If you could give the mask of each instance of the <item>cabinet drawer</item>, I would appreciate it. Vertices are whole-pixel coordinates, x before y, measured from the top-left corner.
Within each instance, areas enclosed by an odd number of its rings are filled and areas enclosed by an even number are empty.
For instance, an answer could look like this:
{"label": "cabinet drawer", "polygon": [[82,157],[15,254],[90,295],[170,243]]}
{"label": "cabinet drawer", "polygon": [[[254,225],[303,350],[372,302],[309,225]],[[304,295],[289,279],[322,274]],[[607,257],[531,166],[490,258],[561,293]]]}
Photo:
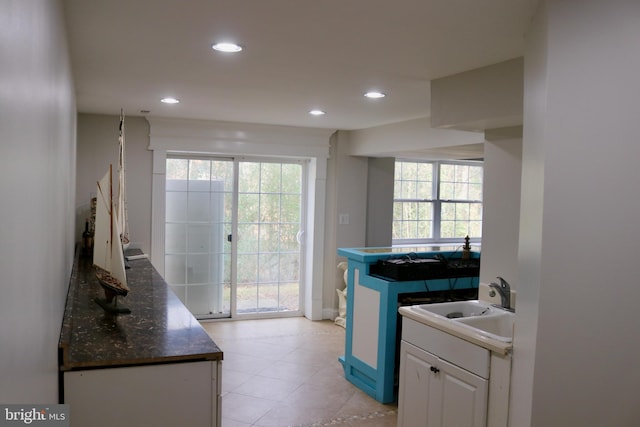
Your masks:
{"label": "cabinet drawer", "polygon": [[402,339],[416,346],[475,374],[483,378],[488,379],[490,370],[490,351],[486,349],[454,336],[447,333],[423,324],[406,317],[402,317]]}

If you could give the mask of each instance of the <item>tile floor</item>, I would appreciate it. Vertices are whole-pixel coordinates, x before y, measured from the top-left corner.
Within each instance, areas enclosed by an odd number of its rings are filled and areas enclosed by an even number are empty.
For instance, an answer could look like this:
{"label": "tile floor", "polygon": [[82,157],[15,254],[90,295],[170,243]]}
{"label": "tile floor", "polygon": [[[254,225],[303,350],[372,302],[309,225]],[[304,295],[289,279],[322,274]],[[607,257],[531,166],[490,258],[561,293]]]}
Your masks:
{"label": "tile floor", "polygon": [[216,322],[202,322],[205,328],[224,353],[222,380],[222,427],[241,427],[248,426],[271,427],[298,426],[352,426],[385,427],[396,426],[397,408],[396,404],[384,405],[371,398],[346,380],[337,357],[344,353],[345,330],[330,321],[311,321],[301,317],[290,318]]}

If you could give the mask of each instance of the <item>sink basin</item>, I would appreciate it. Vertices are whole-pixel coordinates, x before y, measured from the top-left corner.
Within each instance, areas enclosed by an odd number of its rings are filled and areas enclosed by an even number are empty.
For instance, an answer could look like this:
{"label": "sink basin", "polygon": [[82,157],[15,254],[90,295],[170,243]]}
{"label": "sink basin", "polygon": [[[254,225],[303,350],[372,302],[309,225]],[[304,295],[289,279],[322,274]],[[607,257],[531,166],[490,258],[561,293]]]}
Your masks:
{"label": "sink basin", "polygon": [[459,301],[430,304],[425,304],[413,306],[415,309],[425,311],[429,313],[444,317],[451,319],[463,318],[475,316],[486,316],[496,314],[503,311],[486,302],[478,300],[468,300],[466,301]]}
{"label": "sink basin", "polygon": [[442,303],[415,305],[410,307],[411,311],[423,318],[432,319],[437,324],[455,330],[464,335],[472,335],[482,339],[488,339],[506,343],[512,342],[515,313],[507,311],[482,300],[469,300]]}
{"label": "sink basin", "polygon": [[479,330],[486,334],[488,337],[505,342],[512,342],[515,314],[510,312],[505,312],[489,316],[479,316],[456,319],[457,322]]}

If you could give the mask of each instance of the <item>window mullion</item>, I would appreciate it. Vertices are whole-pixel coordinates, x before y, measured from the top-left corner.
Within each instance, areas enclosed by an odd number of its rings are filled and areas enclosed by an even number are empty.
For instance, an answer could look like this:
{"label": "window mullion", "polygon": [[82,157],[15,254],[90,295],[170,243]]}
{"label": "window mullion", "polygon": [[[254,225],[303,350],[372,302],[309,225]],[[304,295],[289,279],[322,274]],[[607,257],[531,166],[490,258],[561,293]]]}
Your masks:
{"label": "window mullion", "polygon": [[441,203],[438,199],[433,202],[433,237],[437,242],[441,237],[441,225],[440,227],[441,219]]}
{"label": "window mullion", "polygon": [[441,212],[440,189],[440,162],[434,162],[433,185],[433,191],[432,195],[434,200],[433,205],[433,239],[437,241],[441,238],[441,228],[440,224],[441,220]]}

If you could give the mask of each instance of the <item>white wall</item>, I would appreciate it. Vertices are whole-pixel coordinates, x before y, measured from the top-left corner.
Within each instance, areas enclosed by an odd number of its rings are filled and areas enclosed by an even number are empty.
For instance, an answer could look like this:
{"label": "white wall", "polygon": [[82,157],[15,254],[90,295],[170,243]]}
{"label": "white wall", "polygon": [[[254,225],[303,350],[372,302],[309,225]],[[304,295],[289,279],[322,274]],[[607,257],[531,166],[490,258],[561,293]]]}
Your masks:
{"label": "white wall", "polygon": [[484,135],[480,132],[473,132],[450,129],[442,129],[432,128],[431,117],[426,117],[361,130],[349,131],[349,154],[356,156],[383,157],[393,157],[418,155],[426,150],[440,149],[444,147],[463,147],[474,146],[482,143]]}
{"label": "white wall", "polygon": [[480,281],[484,283],[495,281],[497,276],[502,277],[509,282],[513,290],[517,290],[517,262],[520,216],[520,210],[522,154],[522,127],[508,128],[485,131],[484,157],[483,196],[483,209],[482,254],[480,274]]}
{"label": "white wall", "polygon": [[58,403],[57,346],[73,259],[74,242],[75,134],[75,101],[60,1],[50,0],[5,0],[0,3],[0,51],[2,55],[0,69],[0,222],[0,288],[0,403]]}
{"label": "white wall", "polygon": [[501,128],[520,125],[522,121],[523,89],[523,58],[516,58],[504,62],[437,79],[431,82],[431,120],[432,126],[468,130],[482,130],[494,128]]}
{"label": "white wall", "polygon": [[525,64],[525,91],[522,198],[518,290],[518,308],[516,324],[510,426],[640,426],[640,408],[638,404],[640,345],[636,331],[639,301],[637,223],[640,213],[638,161],[640,157],[639,131],[640,67],[640,2],[624,0],[574,2],[550,0],[541,4],[528,36]]}
{"label": "white wall", "polygon": [[[112,163],[114,176],[118,166],[118,140],[120,116],[118,110],[112,115],[78,114],[77,154],[76,220],[76,240],[79,242],[86,218],[90,216],[90,199],[96,195],[96,183],[104,174]],[[149,140],[149,124],[144,117],[125,116],[125,139],[127,183],[127,200],[131,247],[141,249],[148,254],[151,248],[151,197],[152,153],[148,150]]]}

